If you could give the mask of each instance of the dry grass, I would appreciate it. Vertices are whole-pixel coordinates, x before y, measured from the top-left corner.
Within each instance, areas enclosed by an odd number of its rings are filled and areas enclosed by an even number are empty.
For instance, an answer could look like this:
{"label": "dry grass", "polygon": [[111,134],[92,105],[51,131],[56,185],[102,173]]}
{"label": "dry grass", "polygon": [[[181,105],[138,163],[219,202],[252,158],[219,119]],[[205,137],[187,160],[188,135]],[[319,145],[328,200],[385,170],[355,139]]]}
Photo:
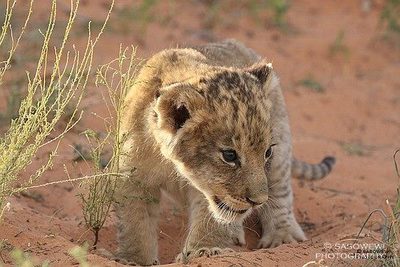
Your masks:
{"label": "dry grass", "polygon": [[[387,222],[384,229],[385,231],[383,237],[383,241],[386,245],[388,255],[392,256],[382,262],[382,266],[400,266],[400,184],[397,189],[397,197],[395,202],[393,206],[390,205],[388,200],[386,200],[387,208]],[[400,180],[400,174],[396,156],[400,153],[400,148],[394,152],[393,158],[396,175]]]}
{"label": "dry grass", "polygon": [[[83,202],[83,212],[85,221],[88,228],[94,233],[95,237],[93,246],[95,249],[99,237],[99,233],[105,222],[111,206],[114,200],[115,182],[116,176],[119,172],[119,163],[121,155],[121,149],[125,141],[125,137],[121,133],[121,121],[125,95],[132,86],[135,79],[138,64],[135,58],[135,50],[132,46],[131,48],[120,49],[119,57],[107,64],[100,67],[97,74],[96,83],[99,86],[104,86],[107,92],[107,96],[103,95],[103,99],[108,111],[109,116],[103,119],[107,133],[104,137],[100,138],[98,134],[90,130],[85,132],[86,136],[91,148],[90,156],[94,163],[92,170],[93,174],[101,176],[88,180],[85,184],[87,188],[86,193],[81,193],[81,198]],[[102,157],[104,150],[108,147],[112,147],[112,157],[106,163]]]}
{"label": "dry grass", "polygon": [[[357,239],[359,238],[361,233],[373,214],[377,213],[381,215],[384,220],[382,231],[382,241],[376,240],[383,244],[384,244],[385,250],[384,254],[387,258],[371,260],[364,266],[371,266],[396,267],[400,266],[400,182],[397,191],[397,196],[394,205],[390,204],[389,200],[386,200],[386,207],[385,211],[381,209],[376,209],[371,212],[365,221],[358,234]],[[394,152],[393,159],[395,172],[400,181],[400,174],[396,156],[400,153],[400,148]]]}
{"label": "dry grass", "polygon": [[[56,24],[56,15],[57,1],[53,0],[46,31],[42,33],[43,40],[35,71],[27,74],[27,81],[26,96],[22,101],[16,118],[12,120],[8,130],[0,140],[0,202],[0,218],[7,207],[6,197],[26,189],[39,179],[45,171],[51,167],[61,139],[77,123],[81,114],[75,117],[81,99],[85,90],[92,64],[94,49],[99,38],[104,28],[105,22],[98,35],[93,37],[89,28],[89,33],[86,45],[83,51],[78,51],[74,46],[69,50],[67,49],[70,33],[77,15],[79,0],[71,1],[70,13],[59,46],[52,45]],[[0,70],[0,81],[4,76],[6,71],[10,69],[10,63],[20,42],[32,12],[33,0],[32,0],[23,26],[17,38],[13,37],[10,22],[16,2],[7,1],[5,19],[0,36],[0,46],[7,37],[13,41],[7,58],[1,62],[2,66]],[[38,167],[30,174],[28,179],[21,180],[20,174],[26,167],[32,163],[32,159],[40,149],[51,144],[54,146],[44,164]],[[74,105],[70,119],[66,122],[62,131],[55,134],[55,127],[69,106],[72,101]],[[50,140],[49,134],[56,135]],[[16,186],[17,182],[21,185]]]}

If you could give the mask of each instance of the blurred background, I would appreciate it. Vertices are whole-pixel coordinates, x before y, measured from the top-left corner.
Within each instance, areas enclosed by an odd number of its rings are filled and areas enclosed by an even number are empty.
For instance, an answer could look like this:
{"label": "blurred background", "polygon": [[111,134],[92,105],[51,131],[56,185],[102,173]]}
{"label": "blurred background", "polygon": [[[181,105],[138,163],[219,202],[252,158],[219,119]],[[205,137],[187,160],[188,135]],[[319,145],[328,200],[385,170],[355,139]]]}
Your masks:
{"label": "blurred background", "polygon": [[[321,2],[309,0],[246,0],[242,1],[218,0],[192,0],[188,1],[170,0],[148,0],[138,1],[117,0],[115,4],[108,24],[96,50],[95,63],[102,64],[118,56],[119,46],[137,46],[137,57],[146,58],[162,49],[189,46],[230,38],[234,38],[244,43],[272,62],[277,70],[285,90],[322,97],[325,93],[334,92],[338,90],[364,92],[370,90],[369,94],[381,94],[380,87],[385,88],[390,79],[396,78],[388,73],[398,67],[400,40],[400,4],[398,0],[355,0],[343,2],[329,1]],[[37,1],[34,5],[32,17],[20,48],[13,60],[13,68],[23,67],[32,69],[35,65],[38,55],[35,51],[41,47],[42,37],[38,29],[46,30],[50,6]],[[70,39],[77,46],[83,46],[86,41],[89,20],[93,33],[101,27],[111,1],[101,0],[95,1],[81,0],[78,13]],[[6,105],[6,113],[1,117],[12,117],[18,101],[18,84],[25,80],[25,72],[19,72],[21,77],[11,79],[12,94],[8,96],[3,90],[0,102],[2,106]],[[53,36],[62,35],[70,9],[70,1],[59,0],[57,8],[57,24]],[[29,1],[18,1],[12,20],[13,29],[19,29],[23,24]],[[7,54],[8,46],[2,46],[1,55]],[[369,79],[374,81],[375,85],[370,84]]]}

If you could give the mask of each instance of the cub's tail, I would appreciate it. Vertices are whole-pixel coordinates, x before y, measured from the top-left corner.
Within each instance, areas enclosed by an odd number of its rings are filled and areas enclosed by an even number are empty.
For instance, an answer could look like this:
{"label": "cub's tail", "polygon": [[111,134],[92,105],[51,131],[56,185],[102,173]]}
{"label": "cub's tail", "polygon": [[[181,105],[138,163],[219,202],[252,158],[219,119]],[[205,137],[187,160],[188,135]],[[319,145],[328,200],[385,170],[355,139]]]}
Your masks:
{"label": "cub's tail", "polygon": [[320,179],[324,177],[331,172],[332,169],[336,161],[335,157],[329,156],[323,159],[319,164],[311,164],[292,158],[292,165],[291,170],[292,176],[297,178],[311,180],[316,180]]}

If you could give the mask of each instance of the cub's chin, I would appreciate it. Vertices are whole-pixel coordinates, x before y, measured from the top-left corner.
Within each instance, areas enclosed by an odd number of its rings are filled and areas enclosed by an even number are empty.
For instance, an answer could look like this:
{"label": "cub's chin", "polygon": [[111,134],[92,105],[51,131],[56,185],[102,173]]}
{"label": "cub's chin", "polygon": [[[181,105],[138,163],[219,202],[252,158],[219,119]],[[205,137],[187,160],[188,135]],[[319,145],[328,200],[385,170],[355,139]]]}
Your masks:
{"label": "cub's chin", "polygon": [[231,206],[227,203],[226,203],[221,200],[216,196],[211,197],[207,196],[207,199],[209,203],[209,208],[212,213],[214,217],[219,223],[226,224],[237,222],[242,222],[247,216],[251,214],[252,210],[252,208],[244,209],[235,209],[235,207]]}

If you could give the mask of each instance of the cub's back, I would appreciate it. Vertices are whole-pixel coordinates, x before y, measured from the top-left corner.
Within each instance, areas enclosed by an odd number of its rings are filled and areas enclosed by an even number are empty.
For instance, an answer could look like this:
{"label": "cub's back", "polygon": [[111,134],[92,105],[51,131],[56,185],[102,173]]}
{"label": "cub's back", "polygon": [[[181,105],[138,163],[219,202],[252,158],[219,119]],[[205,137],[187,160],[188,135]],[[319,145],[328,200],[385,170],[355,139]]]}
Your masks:
{"label": "cub's back", "polygon": [[229,39],[221,42],[215,43],[210,43],[205,45],[192,47],[196,50],[202,53],[207,59],[207,63],[211,65],[231,67],[236,67],[240,68],[249,66],[261,60],[261,57],[257,54],[251,49],[246,47],[241,43],[233,39]]}

